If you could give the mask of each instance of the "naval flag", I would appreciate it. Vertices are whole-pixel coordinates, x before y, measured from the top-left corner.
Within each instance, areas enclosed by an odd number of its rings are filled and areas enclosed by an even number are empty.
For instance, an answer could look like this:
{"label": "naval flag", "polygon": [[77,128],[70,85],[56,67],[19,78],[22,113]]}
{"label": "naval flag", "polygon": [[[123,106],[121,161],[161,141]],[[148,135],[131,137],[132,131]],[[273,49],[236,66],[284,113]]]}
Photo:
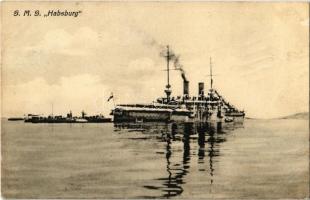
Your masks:
{"label": "naval flag", "polygon": [[107,101],[108,103],[113,97],[113,93],[111,93],[111,94]]}

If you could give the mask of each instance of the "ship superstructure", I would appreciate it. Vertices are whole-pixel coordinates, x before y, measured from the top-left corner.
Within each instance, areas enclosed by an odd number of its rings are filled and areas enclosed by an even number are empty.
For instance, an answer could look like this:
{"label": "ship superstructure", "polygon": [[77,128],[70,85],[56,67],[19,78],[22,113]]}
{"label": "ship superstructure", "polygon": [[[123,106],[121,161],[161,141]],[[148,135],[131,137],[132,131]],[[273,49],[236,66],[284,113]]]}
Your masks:
{"label": "ship superstructure", "polygon": [[193,122],[226,122],[243,121],[245,115],[244,111],[239,110],[224,99],[213,86],[212,66],[211,57],[210,60],[210,88],[206,94],[205,94],[203,81],[198,83],[198,96],[189,96],[189,82],[182,70],[183,88],[183,95],[175,97],[171,96],[172,92],[170,82],[170,71],[169,62],[172,56],[169,50],[169,46],[167,46],[166,58],[167,64],[167,84],[164,91],[167,96],[159,98],[151,104],[118,104],[112,112],[114,118],[114,122],[137,122],[160,121],[170,121]]}

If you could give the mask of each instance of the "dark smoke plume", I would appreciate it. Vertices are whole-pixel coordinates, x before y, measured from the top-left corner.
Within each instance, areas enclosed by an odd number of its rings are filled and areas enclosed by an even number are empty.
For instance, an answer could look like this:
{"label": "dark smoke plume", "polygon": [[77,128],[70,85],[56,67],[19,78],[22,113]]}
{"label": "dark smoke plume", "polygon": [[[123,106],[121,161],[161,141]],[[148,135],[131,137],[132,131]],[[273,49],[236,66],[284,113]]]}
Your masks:
{"label": "dark smoke plume", "polygon": [[[175,70],[179,70],[181,72],[181,76],[183,80],[184,81],[188,81],[185,74],[185,69],[184,71],[183,66],[180,62],[180,55],[176,55],[170,48],[169,50],[169,61],[171,61],[173,63],[174,67]],[[163,57],[167,58],[167,50],[165,46],[161,45],[160,44],[161,48],[160,56]]]}
{"label": "dark smoke plume", "polygon": [[[156,48],[159,49],[161,58],[162,57],[167,58],[167,46],[165,46],[159,43],[150,35],[140,30],[135,30],[142,36],[144,36],[141,38],[144,38],[144,43],[148,45]],[[170,53],[169,59],[173,64],[174,65],[174,69],[179,71],[181,72],[181,76],[183,80],[184,81],[188,81],[185,74],[186,74],[183,68],[183,66],[184,65],[180,64],[180,55],[175,54],[173,51],[174,50],[169,49],[169,55]]]}
{"label": "dark smoke plume", "polygon": [[181,65],[179,60],[180,56],[180,55],[177,56],[175,56],[174,62],[174,66],[177,71],[178,69],[181,73],[182,78],[184,81],[188,81],[185,75],[185,71],[184,71],[182,63]]}

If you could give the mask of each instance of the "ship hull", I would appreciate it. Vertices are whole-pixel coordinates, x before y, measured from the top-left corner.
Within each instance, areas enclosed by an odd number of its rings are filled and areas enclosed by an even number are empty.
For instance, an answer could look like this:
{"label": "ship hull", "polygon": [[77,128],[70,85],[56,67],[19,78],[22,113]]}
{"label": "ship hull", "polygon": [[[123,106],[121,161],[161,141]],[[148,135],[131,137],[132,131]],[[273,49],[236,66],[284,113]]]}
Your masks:
{"label": "ship hull", "polygon": [[171,121],[180,122],[188,122],[190,120],[188,116],[182,115],[172,115],[171,117]]}
{"label": "ship hull", "polygon": [[233,116],[233,121],[236,122],[243,122],[244,121],[244,117],[242,116],[235,116],[234,118]]}
{"label": "ship hull", "polygon": [[192,120],[191,116],[191,112],[188,111],[175,109],[172,113],[170,119],[170,121],[179,122],[190,122]]}
{"label": "ship hull", "polygon": [[[146,110],[124,109],[125,110],[119,109],[115,109],[113,112],[114,123],[127,122],[174,122],[197,122],[214,123],[218,123],[220,122],[224,123],[235,122],[244,122],[244,115],[224,115],[218,116],[218,113],[216,112],[211,113],[209,116],[204,116],[203,118],[191,117],[191,112],[183,112],[173,111],[168,109],[164,110],[158,110],[154,109],[150,110]],[[233,119],[230,121],[226,121],[226,117]]]}
{"label": "ship hull", "polygon": [[49,118],[32,118],[34,119],[29,119],[25,120],[25,122],[36,123],[108,123],[112,121],[111,118],[99,118],[81,119],[71,119],[63,118],[59,119]]}
{"label": "ship hull", "polygon": [[172,108],[168,108],[148,107],[150,108],[144,107],[119,107],[114,110],[113,109],[114,122],[118,123],[119,122],[174,122],[172,121],[179,122],[185,122],[189,121],[191,113],[191,112],[185,109]]}
{"label": "ship hull", "polygon": [[114,121],[115,123],[122,122],[166,122],[170,120],[170,118],[171,112],[167,111],[147,110],[149,111],[143,110],[115,110],[113,115],[114,117]]}
{"label": "ship hull", "polygon": [[8,118],[8,121],[20,121],[24,120],[24,118]]}
{"label": "ship hull", "polygon": [[243,113],[226,113],[226,115],[225,116],[233,119],[233,122],[243,122],[244,120],[245,114]]}

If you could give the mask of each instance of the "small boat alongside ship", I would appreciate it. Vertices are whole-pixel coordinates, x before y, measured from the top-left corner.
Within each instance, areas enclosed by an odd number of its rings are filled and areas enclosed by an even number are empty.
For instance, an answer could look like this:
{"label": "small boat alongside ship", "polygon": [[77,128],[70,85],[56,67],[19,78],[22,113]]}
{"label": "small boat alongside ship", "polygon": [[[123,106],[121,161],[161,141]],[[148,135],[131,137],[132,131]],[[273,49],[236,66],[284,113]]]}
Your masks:
{"label": "small boat alongside ship", "polygon": [[24,122],[35,123],[107,123],[112,122],[112,119],[111,118],[107,118],[102,115],[87,116],[85,112],[83,110],[82,112],[82,116],[80,117],[72,116],[72,112],[70,111],[67,115],[66,117],[60,115],[56,116],[51,115],[47,117],[45,117],[41,115],[32,114],[28,114],[24,119]]}
{"label": "small boat alongside ship", "polygon": [[112,110],[111,115],[113,115],[114,121],[115,123],[126,122],[135,122],[139,121],[144,122],[222,122],[226,123],[235,122],[242,122],[245,116],[245,112],[238,109],[223,98],[213,86],[212,66],[211,57],[210,60],[210,88],[207,94],[204,93],[204,82],[198,82],[198,96],[189,97],[189,82],[185,76],[184,72],[182,69],[183,89],[183,96],[171,97],[172,92],[169,80],[169,70],[170,72],[169,62],[172,56],[169,51],[169,46],[167,46],[166,60],[167,62],[167,84],[165,90],[166,96],[159,98],[151,104],[119,104]]}
{"label": "small boat alongside ship", "polygon": [[23,121],[24,119],[25,118],[17,117],[12,117],[7,119],[9,120],[7,121]]}

